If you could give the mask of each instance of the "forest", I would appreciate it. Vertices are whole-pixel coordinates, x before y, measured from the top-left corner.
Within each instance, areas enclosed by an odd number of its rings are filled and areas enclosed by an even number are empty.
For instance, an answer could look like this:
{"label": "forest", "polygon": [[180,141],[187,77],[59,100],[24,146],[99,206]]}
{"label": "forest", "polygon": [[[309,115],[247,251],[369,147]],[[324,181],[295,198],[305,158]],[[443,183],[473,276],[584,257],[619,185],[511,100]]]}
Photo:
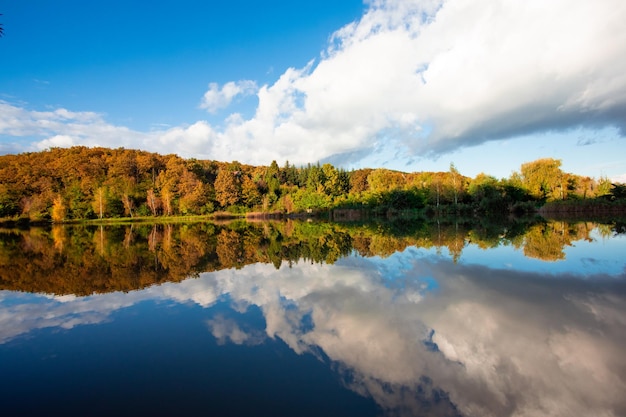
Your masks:
{"label": "forest", "polygon": [[236,162],[189,159],[137,150],[81,147],[53,148],[45,151],[0,156],[0,218],[33,222],[62,222],[92,219],[167,217],[176,216],[217,216],[272,213],[279,215],[293,215],[357,209],[382,214],[404,210],[421,210],[428,215],[438,214],[501,215],[529,213],[539,210],[557,212],[606,211],[623,213],[626,206],[626,185],[612,183],[606,178],[596,179],[563,172],[560,160],[548,158],[525,163],[508,178],[499,179],[482,172],[474,178],[462,175],[452,163],[445,172],[402,172],[385,169],[367,169],[345,170],[329,164],[309,164],[297,167],[287,161],[281,166],[274,160],[267,166],[252,166]]}

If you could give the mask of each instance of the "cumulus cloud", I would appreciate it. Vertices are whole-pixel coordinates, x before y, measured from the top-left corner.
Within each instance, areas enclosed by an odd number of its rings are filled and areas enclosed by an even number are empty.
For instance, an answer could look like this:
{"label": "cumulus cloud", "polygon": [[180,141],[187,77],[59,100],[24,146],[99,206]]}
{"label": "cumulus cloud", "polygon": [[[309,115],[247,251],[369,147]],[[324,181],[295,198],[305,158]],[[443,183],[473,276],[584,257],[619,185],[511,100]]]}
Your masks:
{"label": "cumulus cloud", "polygon": [[70,127],[79,124],[95,124],[103,122],[101,117],[95,113],[91,112],[72,112],[62,108],[51,111],[31,111],[19,106],[15,106],[0,100],[0,134],[13,136],[44,135],[54,133],[59,134],[67,124]]}
{"label": "cumulus cloud", "polygon": [[[401,152],[436,154],[489,141],[525,135],[535,132],[613,126],[623,135],[626,106],[626,30],[622,23],[626,15],[626,5],[619,0],[585,1],[552,1],[503,2],[491,0],[408,1],[383,0],[371,2],[361,19],[338,30],[317,63],[312,62],[302,69],[289,68],[274,84],[258,88],[258,108],[253,118],[232,122],[211,141],[211,153],[222,159],[239,159],[257,163],[279,158],[300,162],[327,158],[354,159],[390,140]],[[220,88],[213,83],[205,96],[208,108],[215,108],[212,103],[226,103],[243,89],[239,83],[229,83]]]}
{"label": "cumulus cloud", "polygon": [[585,1],[528,2],[456,1],[435,2],[404,2],[376,1],[359,22],[344,28],[335,34],[336,47],[329,49],[327,56],[309,73],[293,82],[306,98],[303,115],[295,111],[289,121],[308,128],[310,134],[323,141],[322,132],[332,130],[334,138],[359,127],[348,135],[354,142],[341,141],[349,150],[368,145],[375,134],[389,128],[402,129],[394,132],[408,146],[416,151],[436,152],[541,130],[566,129],[581,125],[614,124],[623,130],[626,101],[626,59],[622,53],[626,48],[625,30],[621,22],[626,15],[626,7],[622,2],[610,0],[590,3]]}
{"label": "cumulus cloud", "polygon": [[150,150],[172,152],[223,160],[235,160],[255,164],[266,164],[273,159],[302,163],[325,159],[346,165],[358,163],[365,155],[384,147],[410,158],[415,155],[437,155],[457,149],[500,139],[523,137],[536,133],[614,127],[623,138],[626,122],[626,5],[622,0],[570,0],[507,2],[496,0],[371,0],[361,19],[336,30],[320,57],[302,68],[289,68],[273,83],[260,86],[249,80],[210,84],[199,105],[211,113],[233,104],[235,98],[257,94],[258,105],[252,118],[231,114],[220,126],[203,122],[145,134],[106,124],[94,113],[72,113],[65,110],[26,114],[16,107],[0,115],[0,133],[46,135],[40,146],[58,143],[60,138],[71,137],[76,144],[133,143]]}
{"label": "cumulus cloud", "polygon": [[106,122],[102,115],[94,112],[75,112],[62,108],[44,112],[31,110],[0,101],[0,136],[11,136],[15,138],[35,138],[30,148],[21,150],[41,150],[53,147],[67,147],[75,145],[116,147],[143,147],[151,142],[152,133],[141,133],[122,126],[116,126]]}
{"label": "cumulus cloud", "polygon": [[236,82],[228,82],[221,87],[221,89],[217,83],[209,83],[209,90],[204,95],[200,104],[201,108],[205,109],[211,113],[213,113],[222,108],[228,107],[232,101],[237,96],[247,96],[256,93],[258,88],[255,82],[250,80],[244,80]]}
{"label": "cumulus cloud", "polygon": [[72,147],[75,143],[74,139],[68,135],[56,135],[52,137],[44,140],[37,143],[37,147],[42,150],[54,147]]}

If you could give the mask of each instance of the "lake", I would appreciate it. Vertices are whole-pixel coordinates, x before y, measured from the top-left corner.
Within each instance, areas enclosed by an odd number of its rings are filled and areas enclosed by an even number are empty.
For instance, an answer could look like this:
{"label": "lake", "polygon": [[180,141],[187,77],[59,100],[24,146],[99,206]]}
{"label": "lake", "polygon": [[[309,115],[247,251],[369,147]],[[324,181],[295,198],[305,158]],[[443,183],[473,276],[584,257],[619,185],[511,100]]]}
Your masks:
{"label": "lake", "polygon": [[0,229],[0,405],[3,415],[126,416],[214,415],[219,416],[626,416],[626,234],[623,222],[598,223],[554,221],[475,224],[404,219],[395,222],[333,223],[320,221],[252,222],[98,226],[72,225],[24,229]]}

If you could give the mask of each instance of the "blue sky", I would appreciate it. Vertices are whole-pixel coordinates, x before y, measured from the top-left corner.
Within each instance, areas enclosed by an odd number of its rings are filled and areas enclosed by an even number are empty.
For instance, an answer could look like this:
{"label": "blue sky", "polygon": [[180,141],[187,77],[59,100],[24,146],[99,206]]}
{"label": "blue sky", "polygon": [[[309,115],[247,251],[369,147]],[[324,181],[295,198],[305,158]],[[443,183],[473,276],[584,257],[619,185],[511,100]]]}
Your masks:
{"label": "blue sky", "polygon": [[562,159],[564,171],[626,182],[626,4],[621,0],[568,0],[509,2],[495,0],[355,0],[303,2],[233,0],[226,2],[181,0],[152,2],[120,1],[97,2],[28,0],[0,2],[0,19],[5,31],[0,44],[0,154],[78,145],[135,148],[202,159],[235,160],[250,164],[328,162],[347,168],[384,167],[405,171],[448,170],[451,162],[465,175],[472,176],[482,172],[506,178],[524,163],[543,157]]}

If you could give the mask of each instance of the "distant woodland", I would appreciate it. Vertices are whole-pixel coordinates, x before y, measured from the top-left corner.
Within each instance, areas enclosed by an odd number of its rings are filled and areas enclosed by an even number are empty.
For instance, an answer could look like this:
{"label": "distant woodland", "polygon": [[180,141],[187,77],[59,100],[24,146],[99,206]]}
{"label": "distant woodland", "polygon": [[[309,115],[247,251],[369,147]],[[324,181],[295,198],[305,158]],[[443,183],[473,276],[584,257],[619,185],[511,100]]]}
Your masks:
{"label": "distant woodland", "polygon": [[56,148],[41,152],[0,156],[0,218],[33,221],[60,222],[87,219],[121,218],[264,213],[291,215],[347,209],[365,209],[383,213],[395,210],[420,209],[427,213],[498,215],[532,212],[540,208],[553,211],[601,210],[624,211],[626,188],[623,184],[613,184],[606,178],[596,179],[563,172],[560,159],[542,159],[524,164],[508,178],[501,179],[482,173],[473,178],[462,175],[452,163],[446,172],[402,172],[384,169],[361,169],[348,171],[329,164],[311,164],[297,167],[286,162],[281,167],[275,160],[268,166],[253,166],[240,163],[191,159],[127,149],[74,147]]}

